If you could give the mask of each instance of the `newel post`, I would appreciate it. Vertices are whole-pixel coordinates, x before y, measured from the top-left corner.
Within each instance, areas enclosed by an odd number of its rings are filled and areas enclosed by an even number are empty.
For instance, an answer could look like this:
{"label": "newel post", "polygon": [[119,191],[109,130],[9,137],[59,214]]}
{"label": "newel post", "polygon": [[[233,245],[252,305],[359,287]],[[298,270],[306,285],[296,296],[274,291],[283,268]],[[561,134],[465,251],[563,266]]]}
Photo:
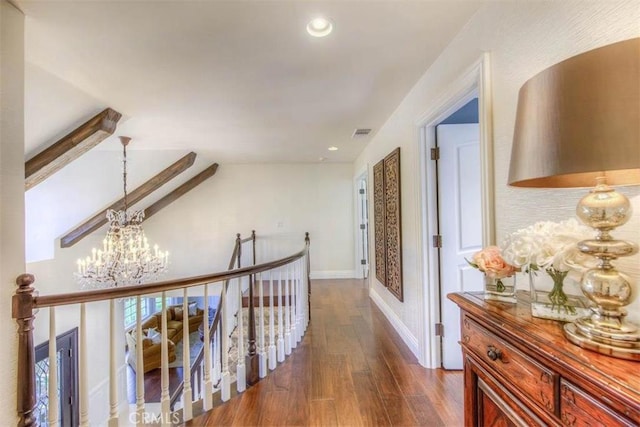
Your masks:
{"label": "newel post", "polygon": [[17,412],[19,417],[18,426],[37,426],[37,421],[34,412],[36,404],[35,387],[35,352],[33,339],[34,305],[33,297],[35,276],[28,274],[22,274],[15,280],[18,287],[12,301],[12,315],[18,325],[18,356],[17,379]]}
{"label": "newel post", "polygon": [[249,278],[249,293],[248,297],[249,301],[248,308],[248,346],[246,358],[247,374],[247,384],[252,385],[256,384],[259,380],[259,362],[257,353],[256,342],[255,306],[254,301],[254,293],[255,275],[250,273]]}

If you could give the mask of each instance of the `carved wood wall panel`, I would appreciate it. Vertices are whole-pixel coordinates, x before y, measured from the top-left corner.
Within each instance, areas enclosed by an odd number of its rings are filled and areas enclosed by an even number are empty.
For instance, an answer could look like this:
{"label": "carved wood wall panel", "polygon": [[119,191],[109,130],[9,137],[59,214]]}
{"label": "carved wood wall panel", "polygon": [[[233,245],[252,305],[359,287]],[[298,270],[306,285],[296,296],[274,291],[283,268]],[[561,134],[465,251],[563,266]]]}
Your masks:
{"label": "carved wood wall panel", "polygon": [[373,167],[375,241],[375,271],[377,279],[393,294],[401,301],[403,301],[402,268],[401,225],[400,156],[400,148],[397,148]]}
{"label": "carved wood wall panel", "polygon": [[385,226],[384,177],[384,161],[382,160],[373,167],[374,197],[374,215],[375,237],[375,273],[378,280],[386,286],[386,278],[385,269],[386,271]]}
{"label": "carved wood wall panel", "polygon": [[394,294],[400,301],[403,301],[402,264],[401,227],[401,194],[400,171],[400,148],[398,148],[384,158],[384,192],[385,214],[386,271],[386,285],[390,292]]}

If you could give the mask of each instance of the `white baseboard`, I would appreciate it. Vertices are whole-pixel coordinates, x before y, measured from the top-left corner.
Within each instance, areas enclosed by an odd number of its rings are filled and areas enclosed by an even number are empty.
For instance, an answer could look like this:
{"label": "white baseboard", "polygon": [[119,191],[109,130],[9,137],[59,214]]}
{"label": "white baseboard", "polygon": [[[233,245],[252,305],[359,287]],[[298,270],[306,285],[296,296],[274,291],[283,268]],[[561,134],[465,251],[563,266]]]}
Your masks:
{"label": "white baseboard", "polygon": [[369,292],[370,297],[376,305],[383,313],[388,320],[410,350],[416,357],[419,357],[419,346],[417,338],[416,338],[392,309],[388,305],[376,291],[372,287]]}
{"label": "white baseboard", "polygon": [[311,279],[348,279],[355,278],[355,272],[352,270],[335,270],[331,271],[311,271],[310,275]]}

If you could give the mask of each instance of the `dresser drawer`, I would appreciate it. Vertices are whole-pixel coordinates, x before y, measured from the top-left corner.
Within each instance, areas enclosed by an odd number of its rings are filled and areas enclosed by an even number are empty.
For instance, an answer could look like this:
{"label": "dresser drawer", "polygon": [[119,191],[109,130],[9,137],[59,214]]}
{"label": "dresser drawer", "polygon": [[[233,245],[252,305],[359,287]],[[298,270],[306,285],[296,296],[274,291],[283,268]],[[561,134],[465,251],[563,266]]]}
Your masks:
{"label": "dresser drawer", "polygon": [[541,365],[480,325],[465,314],[463,319],[462,332],[462,342],[465,347],[497,372],[495,377],[501,380],[504,386],[527,396],[551,414],[556,413],[556,384],[558,384],[558,375]]}
{"label": "dresser drawer", "polygon": [[561,381],[561,390],[560,413],[562,424],[569,426],[600,426],[604,427],[625,426],[635,426],[636,424],[618,415],[609,408],[603,403],[589,396],[578,387],[563,379]]}

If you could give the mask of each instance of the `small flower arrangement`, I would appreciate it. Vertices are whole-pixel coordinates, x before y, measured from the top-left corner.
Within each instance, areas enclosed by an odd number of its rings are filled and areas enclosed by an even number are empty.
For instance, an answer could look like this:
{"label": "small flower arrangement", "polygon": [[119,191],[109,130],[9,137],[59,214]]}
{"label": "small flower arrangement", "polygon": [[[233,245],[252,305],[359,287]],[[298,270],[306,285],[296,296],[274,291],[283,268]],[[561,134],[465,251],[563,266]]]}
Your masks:
{"label": "small flower arrangement", "polygon": [[501,254],[500,248],[496,246],[489,246],[477,252],[472,256],[472,261],[466,260],[470,266],[477,269],[482,272],[488,277],[496,281],[496,290],[502,293],[505,289],[502,279],[513,276],[518,269],[505,261]]}
{"label": "small flower arrangement", "polygon": [[533,275],[540,271],[546,272],[553,280],[553,288],[548,296],[552,306],[570,313],[574,313],[575,309],[567,304],[568,298],[563,289],[564,278],[568,276],[579,282],[583,272],[595,265],[596,259],[583,253],[578,249],[577,242],[592,238],[593,230],[572,219],[563,221],[559,222],[542,221],[508,235],[502,246],[504,259],[509,263]]}

